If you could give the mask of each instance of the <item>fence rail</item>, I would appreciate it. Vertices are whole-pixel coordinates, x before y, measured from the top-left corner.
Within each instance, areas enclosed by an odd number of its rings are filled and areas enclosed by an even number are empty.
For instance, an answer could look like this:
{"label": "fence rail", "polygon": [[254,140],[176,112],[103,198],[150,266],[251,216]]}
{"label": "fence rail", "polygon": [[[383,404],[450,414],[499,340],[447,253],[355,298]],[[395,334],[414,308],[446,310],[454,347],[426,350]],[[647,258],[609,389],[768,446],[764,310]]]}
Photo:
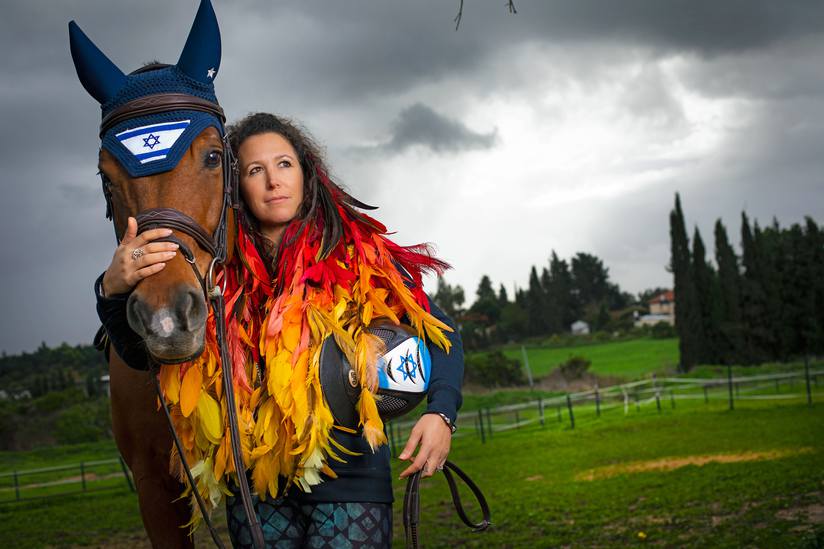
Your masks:
{"label": "fence rail", "polygon": [[[126,486],[131,492],[135,490],[131,475],[121,456],[113,459],[83,461],[78,463],[0,473],[0,504],[39,499],[81,493],[120,489]],[[68,472],[78,472],[74,475],[64,473]]]}
{"label": "fence rail", "polygon": [[[459,414],[458,423],[462,426],[452,438],[477,437],[484,443],[495,434],[538,423],[542,426],[550,422],[567,423],[569,428],[575,428],[577,410],[579,419],[585,411],[587,419],[598,418],[606,411],[623,408],[625,416],[633,409],[639,411],[654,404],[659,413],[665,405],[675,409],[680,400],[725,401],[730,409],[734,409],[736,401],[769,401],[806,399],[808,405],[812,406],[814,389],[819,387],[819,377],[824,375],[824,370],[812,370],[806,364],[803,371],[747,376],[732,376],[730,367],[725,378],[688,378],[670,377],[649,379],[546,398],[540,398],[521,403],[486,408]],[[404,421],[392,421],[387,430],[392,454],[396,455],[402,445],[403,434],[409,432],[415,423],[415,419]]]}

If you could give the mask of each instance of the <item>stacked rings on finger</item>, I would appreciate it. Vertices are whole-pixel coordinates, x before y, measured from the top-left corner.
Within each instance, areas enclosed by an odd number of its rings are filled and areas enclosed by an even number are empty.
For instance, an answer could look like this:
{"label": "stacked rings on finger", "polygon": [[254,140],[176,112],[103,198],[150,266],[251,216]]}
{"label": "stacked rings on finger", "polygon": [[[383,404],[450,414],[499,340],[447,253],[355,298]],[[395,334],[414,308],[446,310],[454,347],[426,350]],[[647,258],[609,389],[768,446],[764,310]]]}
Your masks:
{"label": "stacked rings on finger", "polygon": [[134,249],[131,255],[132,259],[136,261],[145,254],[144,250],[139,247]]}

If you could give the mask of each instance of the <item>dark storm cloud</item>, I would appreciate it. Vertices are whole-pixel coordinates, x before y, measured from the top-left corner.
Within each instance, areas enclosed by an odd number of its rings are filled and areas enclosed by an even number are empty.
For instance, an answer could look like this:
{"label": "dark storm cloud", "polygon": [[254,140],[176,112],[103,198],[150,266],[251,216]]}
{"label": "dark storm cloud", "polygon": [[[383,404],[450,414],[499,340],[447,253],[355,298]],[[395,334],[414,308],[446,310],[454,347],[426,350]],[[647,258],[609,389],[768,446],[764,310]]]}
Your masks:
{"label": "dark storm cloud", "polygon": [[459,121],[439,114],[424,104],[416,103],[402,111],[392,125],[392,137],[388,142],[378,147],[379,151],[400,152],[414,146],[424,146],[438,153],[455,152],[467,150],[487,149],[493,146],[497,138],[497,130],[485,134],[475,132]]}
{"label": "dark storm cloud", "polygon": [[[310,2],[280,4],[268,1],[246,6],[244,11],[227,13],[232,22],[245,31],[246,43],[238,46],[246,58],[259,56],[258,43],[267,38],[273,46],[267,54],[277,59],[280,70],[256,75],[276,88],[287,82],[296,84],[301,93],[324,97],[337,96],[366,100],[381,93],[402,91],[423,81],[430,82],[483,71],[485,59],[525,43],[540,43],[572,47],[584,44],[603,43],[622,48],[639,48],[653,57],[682,54],[712,57],[761,49],[782,41],[795,40],[824,30],[824,3],[813,1],[778,3],[767,0],[719,2],[688,0],[673,2],[583,0],[574,2],[517,1],[518,15],[509,15],[501,3],[466,3],[460,31],[451,30],[456,6],[447,2]],[[304,70],[291,72],[290,28],[296,19],[305,37],[301,42],[300,60]],[[506,87],[506,81],[496,81],[495,75],[486,75],[481,86]]]}
{"label": "dark storm cloud", "polygon": [[[820,33],[824,26],[824,2],[595,1],[557,2],[516,0],[518,15],[509,15],[502,2],[466,2],[460,31],[453,31],[457,2],[430,1],[372,2],[276,2],[268,0],[242,2],[214,1],[223,34],[223,60],[216,86],[231,119],[255,109],[289,113],[304,121],[330,120],[360,127],[359,139],[391,130],[386,145],[392,151],[419,144],[444,153],[492,146],[498,134],[466,127],[464,112],[434,111],[425,105],[442,103],[416,96],[418,88],[429,86],[448,97],[456,88],[480,96],[505,91],[513,96],[532,85],[530,66],[540,67],[544,59],[511,58],[523,73],[516,82],[500,69],[500,58],[519,55],[524,44],[560,49],[567,60],[565,67],[585,87],[591,84],[580,48],[594,45],[645,61],[674,56],[699,59],[689,82],[705,95],[762,97],[780,103],[794,97],[801,100],[743,125],[741,136],[725,144],[716,163],[694,181],[674,181],[646,195],[658,211],[668,211],[673,190],[679,187],[691,203],[725,204],[737,210],[742,202],[759,211],[790,215],[801,193],[820,192],[821,157],[818,151],[824,135],[816,121],[824,119],[824,82],[819,73]],[[12,352],[33,348],[43,339],[50,343],[90,341],[96,324],[90,283],[110,260],[114,242],[110,225],[104,218],[96,167],[99,108],[78,83],[69,53],[67,23],[73,18],[120,68],[129,72],[150,59],[176,62],[198,2],[138,2],[12,0],[4,3],[0,27],[0,112],[5,128],[0,134],[0,187],[5,207],[0,220],[0,285],[6,292],[0,348]],[[683,114],[664,77],[653,71],[639,74],[636,91],[628,90],[621,100],[628,113],[670,125],[679,123]],[[636,215],[630,200],[611,203],[608,212],[620,212],[597,225],[614,236]],[[346,145],[352,130],[308,125],[322,136]],[[726,164],[748,163],[749,168],[730,171]]]}

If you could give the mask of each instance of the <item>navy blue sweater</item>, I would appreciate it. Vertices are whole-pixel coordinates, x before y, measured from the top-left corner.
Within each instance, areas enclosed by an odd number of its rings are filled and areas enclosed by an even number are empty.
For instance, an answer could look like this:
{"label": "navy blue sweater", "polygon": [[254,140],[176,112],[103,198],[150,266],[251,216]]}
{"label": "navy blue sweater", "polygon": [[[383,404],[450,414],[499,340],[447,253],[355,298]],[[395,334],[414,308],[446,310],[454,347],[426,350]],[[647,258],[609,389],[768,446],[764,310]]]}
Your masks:
{"label": "navy blue sweater", "polygon": [[[391,485],[389,448],[385,444],[373,454],[365,439],[360,435],[334,430],[332,436],[345,447],[360,454],[356,456],[345,456],[346,464],[329,459],[329,466],[338,474],[338,479],[328,479],[313,488],[311,493],[304,493],[294,486],[289,496],[305,502],[365,502],[388,503],[393,501]],[[448,354],[434,344],[428,345],[432,361],[427,398],[427,412],[443,413],[454,422],[462,402],[461,390],[464,362],[461,338],[453,321],[429,298],[429,303],[433,316],[450,326],[455,331],[445,333],[451,344],[451,350]],[[116,352],[130,367],[143,370],[149,369],[150,361],[143,341],[129,326],[126,315],[126,303],[130,294],[123,294],[103,297],[100,290],[103,274],[95,282],[98,315]]]}

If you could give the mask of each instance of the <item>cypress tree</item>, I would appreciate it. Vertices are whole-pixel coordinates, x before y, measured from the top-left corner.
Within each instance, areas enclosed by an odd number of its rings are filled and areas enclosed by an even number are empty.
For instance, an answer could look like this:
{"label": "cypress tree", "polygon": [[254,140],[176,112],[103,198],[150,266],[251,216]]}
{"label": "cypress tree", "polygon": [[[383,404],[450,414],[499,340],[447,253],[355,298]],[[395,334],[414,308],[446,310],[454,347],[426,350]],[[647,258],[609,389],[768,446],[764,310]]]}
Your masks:
{"label": "cypress tree", "polygon": [[545,266],[542,270],[540,282],[544,294],[545,304],[545,312],[546,332],[550,334],[555,334],[562,331],[562,326],[561,321],[558,295],[555,291],[554,284],[549,270]]}
{"label": "cypress tree", "polygon": [[783,315],[783,305],[781,293],[782,275],[786,261],[785,252],[777,222],[761,231],[756,220],[753,230],[753,236],[760,263],[760,281],[763,292],[762,324],[761,329],[762,345],[767,360],[785,360],[787,355],[784,345],[786,338],[782,332],[785,330]]}
{"label": "cypress tree", "polygon": [[549,271],[551,282],[551,287],[548,291],[557,310],[558,321],[561,327],[562,332],[569,330],[572,323],[576,321],[580,315],[580,311],[577,309],[573,292],[573,280],[568,263],[564,260],[560,259],[554,250],[551,252]]}
{"label": "cypress tree", "polygon": [[695,302],[695,291],[692,270],[689,243],[679,196],[676,192],[675,207],[670,214],[671,257],[670,266],[674,280],[676,330],[679,336],[680,370],[685,373],[696,364],[699,351],[695,335],[700,331],[700,313]]}
{"label": "cypress tree", "polygon": [[804,248],[809,251],[807,267],[808,273],[807,278],[810,282],[811,293],[809,305],[814,312],[810,315],[811,321],[805,327],[803,342],[805,354],[824,354],[824,235],[812,218],[807,217],[804,235]]}
{"label": "cypress tree", "polygon": [[508,295],[505,286],[501,283],[499,287],[498,296],[498,304],[502,307],[509,303]]}
{"label": "cypress tree", "polygon": [[717,344],[720,322],[720,312],[718,300],[717,282],[712,268],[706,261],[706,250],[697,226],[694,231],[692,261],[693,275],[696,299],[700,318],[699,329],[693,336],[697,347],[697,358],[700,363],[717,363]]}
{"label": "cypress tree", "polygon": [[761,261],[753,232],[750,227],[746,213],[742,212],[742,220],[741,235],[743,277],[742,290],[742,316],[744,328],[744,337],[746,352],[746,362],[751,363],[763,362],[767,357],[764,343],[767,339],[766,332],[768,328],[765,316],[765,297],[762,283],[761,266]]}
{"label": "cypress tree", "polygon": [[743,350],[741,306],[741,278],[737,257],[729,241],[726,229],[719,218],[715,225],[715,255],[718,268],[718,277],[721,308],[721,315],[719,349],[719,359],[724,364],[733,364],[737,362],[743,362],[742,354]]}
{"label": "cypress tree", "polygon": [[529,279],[529,285],[527,291],[527,297],[526,310],[528,317],[528,331],[530,335],[542,335],[546,333],[546,320],[545,313],[546,309],[545,304],[545,295],[538,276],[535,266],[532,266]]}

